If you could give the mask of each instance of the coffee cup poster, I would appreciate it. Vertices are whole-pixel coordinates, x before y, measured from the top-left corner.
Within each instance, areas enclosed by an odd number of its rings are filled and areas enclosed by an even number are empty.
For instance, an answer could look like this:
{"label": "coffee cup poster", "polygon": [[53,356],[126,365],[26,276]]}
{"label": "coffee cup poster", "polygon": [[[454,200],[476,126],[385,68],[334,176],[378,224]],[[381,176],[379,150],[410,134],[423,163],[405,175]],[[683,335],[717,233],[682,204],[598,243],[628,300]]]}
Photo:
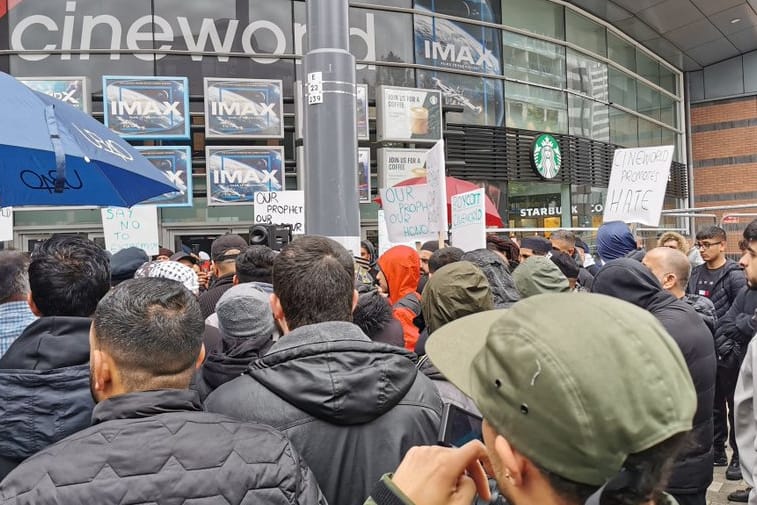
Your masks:
{"label": "coffee cup poster", "polygon": [[412,88],[381,86],[378,88],[377,133],[378,141],[436,142],[442,138],[441,91]]}
{"label": "coffee cup poster", "polygon": [[425,177],[427,174],[426,163],[427,149],[406,149],[386,148],[377,150],[377,156],[379,171],[379,187],[385,188],[394,186],[408,179],[419,177]]}

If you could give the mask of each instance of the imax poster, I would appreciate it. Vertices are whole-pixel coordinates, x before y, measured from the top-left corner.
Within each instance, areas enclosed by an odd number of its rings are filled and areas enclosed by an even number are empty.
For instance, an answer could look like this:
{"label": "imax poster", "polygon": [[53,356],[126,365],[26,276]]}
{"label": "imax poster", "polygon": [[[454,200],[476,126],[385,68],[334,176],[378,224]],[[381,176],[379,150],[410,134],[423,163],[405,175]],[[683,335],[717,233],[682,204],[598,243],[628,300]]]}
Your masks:
{"label": "imax poster", "polygon": [[255,147],[233,146],[231,147],[206,147],[206,159],[208,206],[237,205],[253,205],[255,192],[283,191],[284,187],[284,156],[283,147]]}
{"label": "imax poster", "polygon": [[192,206],[192,181],[191,150],[189,146],[167,146],[143,147],[134,147],[157,168],[165,173],[168,178],[178,187],[180,191],[168,193],[146,200],[141,204],[154,204],[160,207],[179,207]]}
{"label": "imax poster", "polygon": [[[427,11],[429,16],[414,14],[415,63],[431,66],[443,70],[457,70],[498,76],[502,75],[502,44],[500,32],[493,28],[431,16],[432,13],[454,15],[488,23],[499,23],[498,1],[478,0],[416,0],[415,7],[418,12]],[[445,104],[463,106],[463,113],[451,115],[450,121],[484,125],[502,125],[504,118],[503,82],[496,79],[487,79],[448,72],[423,70],[418,72],[417,87],[437,89],[442,92]]]}
{"label": "imax poster", "polygon": [[282,115],[283,108],[282,93],[282,80],[230,79],[205,78],[205,126],[207,138],[283,138],[284,134]]}
{"label": "imax poster", "polygon": [[139,77],[103,76],[104,106],[103,104],[105,124],[126,139],[177,139],[186,140],[190,139],[189,128],[188,83],[186,77]]}
{"label": "imax poster", "polygon": [[357,176],[359,200],[360,203],[371,203],[371,182],[370,159],[370,148],[358,148],[358,171]]}
{"label": "imax poster", "polygon": [[88,79],[84,77],[19,77],[18,80],[32,89],[62,101],[85,112],[90,112]]}

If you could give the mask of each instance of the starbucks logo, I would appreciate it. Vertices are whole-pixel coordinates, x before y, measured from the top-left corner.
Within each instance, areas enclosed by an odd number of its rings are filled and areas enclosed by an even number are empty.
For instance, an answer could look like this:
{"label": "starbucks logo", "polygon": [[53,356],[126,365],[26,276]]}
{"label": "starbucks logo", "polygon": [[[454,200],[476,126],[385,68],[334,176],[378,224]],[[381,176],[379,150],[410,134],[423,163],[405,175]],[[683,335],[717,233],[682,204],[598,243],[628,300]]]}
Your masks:
{"label": "starbucks logo", "polygon": [[553,179],[559,174],[562,160],[561,153],[558,141],[552,136],[548,134],[542,134],[537,137],[532,146],[532,165],[539,175],[546,179]]}

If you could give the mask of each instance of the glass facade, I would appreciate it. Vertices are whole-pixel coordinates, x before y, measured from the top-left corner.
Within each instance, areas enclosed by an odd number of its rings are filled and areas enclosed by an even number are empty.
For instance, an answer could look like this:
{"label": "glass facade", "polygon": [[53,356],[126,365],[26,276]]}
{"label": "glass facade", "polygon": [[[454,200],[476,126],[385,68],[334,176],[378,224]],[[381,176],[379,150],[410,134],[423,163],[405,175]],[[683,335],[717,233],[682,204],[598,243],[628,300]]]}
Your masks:
{"label": "glass facade", "polygon": [[[350,9],[350,45],[357,62],[357,81],[368,85],[368,96],[372,99],[379,84],[440,89],[446,103],[461,106],[463,112],[449,113],[448,122],[569,134],[628,147],[673,143],[679,162],[685,152],[681,123],[682,75],[609,26],[575,8],[547,0],[368,0]],[[209,3],[174,0],[80,0],[61,2],[26,0],[0,14],[0,69],[17,76],[87,76],[94,96],[93,115],[101,117],[101,75],[188,76],[193,97],[203,94],[203,77],[247,77],[283,80],[285,97],[293,97],[293,81],[304,79],[300,56],[308,50],[304,0],[219,0]],[[203,207],[203,166],[195,167],[198,211],[165,210],[161,217],[166,224],[191,220],[218,223],[233,217]],[[205,139],[202,127],[202,100],[192,99],[193,118],[192,147],[195,158],[202,159]],[[291,101],[285,104],[287,126],[283,142],[287,161],[296,158]],[[30,216],[21,221],[26,226],[36,226]],[[292,172],[286,186],[296,187]]]}

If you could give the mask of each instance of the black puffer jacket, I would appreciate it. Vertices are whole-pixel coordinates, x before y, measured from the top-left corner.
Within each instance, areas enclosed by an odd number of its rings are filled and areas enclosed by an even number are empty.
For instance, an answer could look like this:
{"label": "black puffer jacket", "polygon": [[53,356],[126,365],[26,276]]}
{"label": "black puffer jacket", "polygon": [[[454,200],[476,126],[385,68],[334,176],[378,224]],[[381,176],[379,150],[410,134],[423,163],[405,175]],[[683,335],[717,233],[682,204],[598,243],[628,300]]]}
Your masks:
{"label": "black puffer jacket", "polygon": [[681,299],[691,306],[700,316],[714,337],[718,324],[718,319],[714,305],[710,299],[701,295],[691,294],[687,294]]}
{"label": "black puffer jacket", "polygon": [[90,318],[70,317],[43,317],[29,325],[3,356],[0,360],[0,445],[0,480],[22,461],[36,452],[90,425],[93,404],[89,384],[89,330],[91,322]]}
{"label": "black puffer jacket", "polygon": [[[737,295],[746,284],[746,278],[739,264],[728,258],[725,264],[720,271],[720,274],[710,289],[710,299],[715,306],[717,318],[721,319],[726,313],[735,300]],[[697,294],[697,284],[701,275],[707,267],[705,263],[692,269],[691,275],[687,287],[687,293]]]}
{"label": "black puffer jacket", "polygon": [[609,295],[629,302],[649,311],[658,319],[680,348],[690,371],[697,394],[698,404],[693,421],[692,440],[677,457],[667,490],[673,494],[686,494],[704,491],[712,481],[713,450],[713,426],[712,417],[716,372],[716,357],[711,333],[701,318],[689,305],[663,290],[659,282],[646,267],[636,260],[623,258],[609,262],[596,274],[593,285],[593,292]]}
{"label": "black puffer jacket", "polygon": [[327,322],[298,328],[276,342],[266,356],[252,363],[248,374],[225,384],[209,395],[205,404],[207,410],[272,426],[286,434],[311,468],[330,505],[351,505],[364,502],[374,483],[385,473],[393,471],[411,446],[436,443],[442,408],[441,401],[431,381],[415,369],[414,354],[393,346],[372,342],[351,322]]}
{"label": "black puffer jacket", "polygon": [[746,353],[747,347],[755,332],[753,317],[757,308],[757,290],[745,286],[739,293],[730,308],[720,320],[715,335],[715,344],[720,366],[731,369],[740,367]]}
{"label": "black puffer jacket", "polygon": [[226,504],[259,503],[290,505],[326,505],[312,474],[284,436],[268,427],[240,422],[221,416],[202,412],[196,392],[165,389],[117,396],[97,404],[93,414],[93,426],[69,437],[35,455],[23,463],[0,484],[0,504],[86,504],[117,505],[128,503],[180,504],[185,503],[222,503]]}

